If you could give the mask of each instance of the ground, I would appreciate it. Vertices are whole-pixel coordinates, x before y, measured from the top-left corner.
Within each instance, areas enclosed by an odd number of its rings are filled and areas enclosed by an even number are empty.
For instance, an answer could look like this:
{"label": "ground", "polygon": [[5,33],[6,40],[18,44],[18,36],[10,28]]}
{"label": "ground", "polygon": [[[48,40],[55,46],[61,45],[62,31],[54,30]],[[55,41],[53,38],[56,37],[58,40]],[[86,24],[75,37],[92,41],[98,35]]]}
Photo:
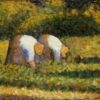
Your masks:
{"label": "ground", "polygon": [[71,56],[70,60],[63,60],[61,64],[57,64],[56,62],[51,64],[50,63],[46,64],[40,64],[38,65],[36,70],[34,70],[27,66],[11,65],[13,64],[5,65],[3,64],[5,60],[8,44],[8,40],[1,40],[0,43],[0,85],[1,83],[0,90],[0,94],[5,95],[9,95],[28,96],[33,98],[48,99],[55,99],[55,100],[59,99],[63,100],[64,99],[81,99],[86,100],[84,99],[95,100],[99,100],[100,98],[100,35],[96,35],[98,36],[94,36],[74,37],[62,37],[60,38],[64,44],[65,44],[70,48]]}

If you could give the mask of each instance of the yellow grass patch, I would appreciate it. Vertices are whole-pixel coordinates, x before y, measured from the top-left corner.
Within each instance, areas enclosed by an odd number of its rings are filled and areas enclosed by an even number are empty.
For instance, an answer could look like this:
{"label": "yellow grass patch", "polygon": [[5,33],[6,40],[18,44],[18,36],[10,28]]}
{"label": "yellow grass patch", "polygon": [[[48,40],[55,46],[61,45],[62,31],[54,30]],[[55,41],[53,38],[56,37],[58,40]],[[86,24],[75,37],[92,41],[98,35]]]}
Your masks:
{"label": "yellow grass patch", "polygon": [[32,89],[22,88],[14,87],[10,87],[0,86],[0,94],[3,95],[15,95],[22,96],[37,97],[47,99],[57,99],[55,100],[60,99],[60,100],[65,99],[85,99],[83,100],[88,99],[98,99],[99,100],[100,98],[100,94],[98,93],[94,93],[82,92],[68,91],[64,92],[58,91],[51,91],[41,90],[37,88]]}

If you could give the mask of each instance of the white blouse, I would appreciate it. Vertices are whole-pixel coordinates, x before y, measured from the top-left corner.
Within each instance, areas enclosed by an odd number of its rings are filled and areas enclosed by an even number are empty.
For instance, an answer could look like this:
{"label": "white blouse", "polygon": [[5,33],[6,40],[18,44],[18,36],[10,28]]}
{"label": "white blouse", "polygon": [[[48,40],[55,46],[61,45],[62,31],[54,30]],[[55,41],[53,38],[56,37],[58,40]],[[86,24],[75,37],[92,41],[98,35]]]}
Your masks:
{"label": "white blouse", "polygon": [[25,57],[27,61],[34,60],[35,53],[34,50],[34,46],[37,42],[37,41],[34,37],[27,35],[23,35],[19,41],[19,43],[24,53]]}
{"label": "white blouse", "polygon": [[55,60],[57,60],[59,63],[61,59],[61,50],[62,44],[60,40],[56,37],[52,35],[49,35],[48,38],[48,45],[49,47],[53,52]]}

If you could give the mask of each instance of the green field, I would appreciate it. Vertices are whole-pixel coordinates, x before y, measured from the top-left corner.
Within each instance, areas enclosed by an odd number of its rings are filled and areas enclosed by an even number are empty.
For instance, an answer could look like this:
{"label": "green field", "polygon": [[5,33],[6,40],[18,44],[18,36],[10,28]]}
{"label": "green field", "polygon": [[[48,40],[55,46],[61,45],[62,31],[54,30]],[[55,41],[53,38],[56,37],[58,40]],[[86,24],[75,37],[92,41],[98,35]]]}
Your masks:
{"label": "green field", "polygon": [[[8,45],[8,40],[0,41],[0,62],[1,60],[0,67],[0,82],[1,86],[0,89],[0,93],[5,94],[12,95],[23,95],[30,96],[47,99],[47,98],[54,99],[86,99],[86,98],[91,100],[91,99],[95,100],[97,99],[99,100],[100,98],[100,36],[98,35],[99,36],[95,36],[77,37],[67,37],[61,38],[62,42],[67,45],[70,49],[72,55],[71,59],[74,59],[67,63],[66,64],[67,60],[62,61],[62,63],[60,64],[55,63],[51,64],[38,64],[36,70],[34,70],[27,66],[23,66],[11,65],[11,64],[4,66],[6,65],[3,65],[5,57],[6,57],[6,53]],[[75,58],[79,57],[80,55],[81,60],[79,61],[75,60]],[[13,93],[8,91],[11,89],[13,92]],[[38,95],[36,92],[36,91],[40,93]],[[31,90],[31,92],[33,91],[35,93],[30,93]],[[2,88],[4,88],[3,91],[2,93]],[[17,90],[17,94],[16,92]],[[47,92],[47,96],[46,94]]]}
{"label": "green field", "polygon": [[[22,100],[27,100],[27,96],[34,100],[100,100],[100,5],[100,0],[94,0],[95,2],[94,4],[90,2],[92,0],[83,0],[89,4],[84,6],[84,2],[83,1],[83,6],[81,9],[77,9],[76,5],[80,7],[80,4],[76,4],[74,9],[66,6],[63,1],[71,1],[69,0],[51,0],[44,0],[46,5],[44,7],[36,5],[28,0],[4,0],[0,0],[0,100],[3,96],[8,100],[9,96],[15,96],[13,97],[19,96],[25,99]],[[58,65],[56,62],[52,63],[38,64],[36,69],[34,70],[29,66],[21,66],[12,64],[4,65],[8,47],[8,40],[14,36],[18,34],[26,34],[34,36],[37,38],[41,33],[48,33],[53,34],[60,38],[61,41],[66,45],[67,45],[70,50],[70,54],[67,58],[63,60]],[[73,1],[75,0],[70,0]]]}

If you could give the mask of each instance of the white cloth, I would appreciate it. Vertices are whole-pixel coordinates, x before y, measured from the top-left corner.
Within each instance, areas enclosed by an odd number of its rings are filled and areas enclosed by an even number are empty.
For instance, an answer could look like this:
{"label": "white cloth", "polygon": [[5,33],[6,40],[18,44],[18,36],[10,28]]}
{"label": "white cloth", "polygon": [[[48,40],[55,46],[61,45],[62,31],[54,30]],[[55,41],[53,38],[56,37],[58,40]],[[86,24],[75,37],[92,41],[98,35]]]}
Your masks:
{"label": "white cloth", "polygon": [[61,41],[56,37],[52,35],[49,35],[48,38],[48,45],[49,47],[53,52],[55,60],[57,60],[59,63],[61,59],[61,53],[60,53],[62,45]]}
{"label": "white cloth", "polygon": [[34,60],[35,54],[34,50],[34,46],[37,42],[37,41],[34,37],[27,35],[23,35],[19,41],[19,43],[24,53],[25,57],[27,61],[31,61]]}

